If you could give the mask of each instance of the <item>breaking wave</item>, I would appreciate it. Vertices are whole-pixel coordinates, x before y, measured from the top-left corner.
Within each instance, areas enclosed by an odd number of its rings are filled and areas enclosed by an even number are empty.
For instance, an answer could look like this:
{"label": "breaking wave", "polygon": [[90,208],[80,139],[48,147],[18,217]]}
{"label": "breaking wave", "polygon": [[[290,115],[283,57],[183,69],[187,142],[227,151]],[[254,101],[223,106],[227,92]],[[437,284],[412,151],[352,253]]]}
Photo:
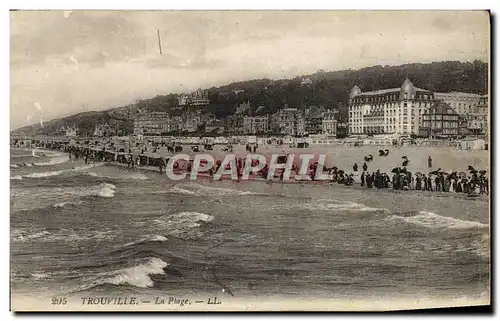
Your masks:
{"label": "breaking wave", "polygon": [[100,183],[102,184],[98,185],[98,189],[99,190],[95,191],[94,195],[102,197],[110,198],[114,197],[115,192],[116,190],[116,186],[112,184],[106,183]]}
{"label": "breaking wave", "polygon": [[55,157],[46,162],[35,162],[34,165],[37,166],[48,166],[60,164],[64,163],[69,161],[69,157],[65,155],[63,156],[61,156]]}
{"label": "breaking wave", "polygon": [[11,180],[21,180],[24,178],[20,175],[18,175],[10,177]]}
{"label": "breaking wave", "polygon": [[168,235],[179,237],[190,237],[188,236],[200,237],[200,232],[196,229],[205,223],[211,222],[214,218],[214,217],[208,214],[196,212],[191,212],[187,211],[185,212],[181,212],[170,215],[164,215],[159,218],[154,220],[154,226],[156,227],[164,233]]}
{"label": "breaking wave", "polygon": [[133,267],[123,269],[108,273],[109,274],[113,274],[108,277],[101,280],[100,284],[113,284],[118,285],[127,284],[143,288],[152,287],[154,284],[149,275],[156,275],[165,274],[164,268],[166,268],[169,264],[160,259],[153,257],[146,259],[146,262],[145,262]]}
{"label": "breaking wave", "polygon": [[166,237],[159,235],[148,235],[150,236],[146,236],[136,241],[130,242],[123,245],[123,247],[127,247],[139,244],[150,242],[164,242],[168,240]]}
{"label": "breaking wave", "polygon": [[50,232],[44,229],[24,229],[14,229],[11,233],[11,241],[15,243],[22,243],[34,240],[44,242],[65,241],[63,242],[86,241],[93,239],[100,240],[106,240],[113,239],[116,235],[115,231],[111,230],[98,231],[94,230],[93,231],[87,230],[87,231],[64,228],[57,231]]}
{"label": "breaking wave", "polygon": [[168,190],[167,192],[179,193],[180,194],[198,195],[229,196],[243,196],[247,195],[262,196],[283,196],[265,193],[260,193],[249,191],[244,191],[235,189],[218,187],[212,187],[195,183],[187,183],[185,184],[180,184],[180,186],[176,185]]}
{"label": "breaking wave", "polygon": [[150,276],[153,275],[160,275],[165,274],[164,268],[166,268],[170,264],[156,257],[150,257],[139,261],[137,265],[112,271],[99,273],[95,276],[86,279],[84,284],[69,292],[77,292],[82,291],[106,284],[123,285],[130,285],[142,288],[154,287],[154,283]]}
{"label": "breaking wave", "polygon": [[56,208],[62,208],[66,206],[72,206],[79,205],[83,203],[82,201],[78,201],[76,202],[62,202],[51,205],[51,207]]}
{"label": "breaking wave", "polygon": [[382,208],[376,208],[367,206],[363,204],[353,202],[341,201],[330,199],[317,199],[310,202],[302,204],[296,205],[299,207],[310,210],[331,211],[345,211],[368,212],[377,212],[381,211],[389,213],[389,210]]}
{"label": "breaking wave", "polygon": [[472,229],[477,228],[484,229],[489,228],[489,224],[485,224],[475,221],[469,221],[451,217],[443,216],[433,213],[434,212],[419,211],[418,214],[410,216],[405,216],[393,215],[388,217],[387,220],[392,221],[403,222],[428,228],[435,229],[455,229],[459,230],[464,229]]}
{"label": "breaking wave", "polygon": [[101,166],[104,164],[92,164],[88,165],[85,165],[76,167],[71,169],[65,170],[52,171],[35,173],[24,175],[21,177],[26,178],[42,178],[56,176],[60,175],[64,173],[75,172],[77,172],[89,169],[97,166]]}
{"label": "breaking wave", "polygon": [[173,186],[175,187],[169,188],[167,192],[175,193],[176,194],[193,195],[197,195],[196,192],[189,190],[181,188],[177,186]]}
{"label": "breaking wave", "polygon": [[138,173],[121,173],[118,175],[105,174],[92,172],[93,171],[88,171],[84,173],[90,176],[102,178],[119,179],[143,180],[147,180],[150,178],[149,177],[142,173],[136,172]]}
{"label": "breaking wave", "polygon": [[16,164],[10,164],[10,167],[13,168],[17,168],[20,167]]}
{"label": "breaking wave", "polygon": [[11,231],[11,241],[15,242],[16,243],[23,243],[31,240],[36,239],[42,238],[47,235],[48,235],[52,234],[44,229],[15,229]]}

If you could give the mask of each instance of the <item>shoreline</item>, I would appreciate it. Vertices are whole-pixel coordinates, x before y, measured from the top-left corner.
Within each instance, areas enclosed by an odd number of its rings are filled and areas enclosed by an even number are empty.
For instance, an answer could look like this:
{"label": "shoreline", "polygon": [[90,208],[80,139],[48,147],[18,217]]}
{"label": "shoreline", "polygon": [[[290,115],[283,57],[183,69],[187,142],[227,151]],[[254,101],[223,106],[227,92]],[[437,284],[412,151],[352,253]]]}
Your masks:
{"label": "shoreline", "polygon": [[[223,178],[217,181],[230,181],[239,183],[250,182],[263,184],[290,184],[297,185],[320,186],[332,188],[346,188],[359,190],[363,190],[374,193],[377,192],[391,193],[401,195],[408,194],[425,196],[430,197],[455,198],[465,200],[489,202],[489,195],[480,195],[476,197],[471,197],[463,193],[425,191],[409,190],[405,191],[401,190],[395,190],[391,188],[368,188],[356,182],[352,185],[348,186],[334,182],[324,181],[320,180],[316,181],[296,181],[291,179],[286,181],[280,182],[279,179],[275,178],[270,183],[266,178],[261,178],[236,181],[229,178]],[[142,171],[148,173],[154,173],[159,176],[166,176],[164,171],[161,175],[156,167],[144,166],[129,168],[127,164],[123,164],[114,162],[105,162],[104,166],[112,166],[125,169],[130,172],[135,172]],[[187,178],[177,181],[169,180],[175,185],[179,183],[190,182],[200,180],[212,182],[213,181],[207,173],[198,173],[197,179],[193,180],[189,179],[189,174],[191,173],[186,172]]]}
{"label": "shoreline", "polygon": [[[348,185],[340,184],[326,180],[295,180],[293,171],[289,180],[281,181],[276,177],[271,180],[253,175],[251,174],[246,181],[270,184],[282,184],[286,185],[291,184],[305,186],[327,186],[331,188],[347,188],[367,191],[372,193],[379,192],[398,194],[403,194],[420,195],[430,197],[436,197],[455,198],[464,200],[479,201],[484,201],[489,202],[489,195],[480,195],[472,197],[464,193],[425,191],[412,189],[408,190],[395,190],[391,187],[387,188],[369,188],[365,186],[361,186],[359,182],[355,181],[352,185]],[[148,173],[156,173],[156,175],[165,176],[165,169],[160,175],[158,167],[143,165],[130,168],[127,163],[122,163],[115,161],[95,162],[98,163],[103,163],[104,166],[112,166],[124,169],[130,172],[142,171]],[[213,181],[207,172],[200,172],[195,180],[190,180],[190,172],[183,171],[178,173],[186,173],[186,178],[177,181],[170,180],[174,185],[178,183],[200,180]],[[54,150],[40,147],[36,147],[35,150],[56,153],[65,154],[65,152],[58,150]],[[223,175],[219,181],[231,181],[239,183],[244,182],[241,180],[234,180],[227,176]],[[151,155],[142,155],[153,158],[167,158],[162,155],[155,156]],[[14,148],[24,150],[33,150],[33,148]],[[106,152],[118,154],[127,154],[111,151]],[[185,151],[190,154],[197,154],[190,151]],[[78,163],[84,164],[82,158]],[[238,155],[240,153],[236,152],[232,154]],[[79,147],[88,148],[83,146]]]}

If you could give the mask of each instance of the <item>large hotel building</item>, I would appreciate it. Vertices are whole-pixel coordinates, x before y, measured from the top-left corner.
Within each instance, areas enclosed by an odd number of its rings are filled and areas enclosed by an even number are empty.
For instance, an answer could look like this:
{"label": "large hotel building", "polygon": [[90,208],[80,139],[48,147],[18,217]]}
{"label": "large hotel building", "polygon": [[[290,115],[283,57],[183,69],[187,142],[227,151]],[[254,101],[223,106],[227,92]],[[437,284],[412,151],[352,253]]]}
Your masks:
{"label": "large hotel building", "polygon": [[349,134],[377,134],[386,133],[409,134],[418,134],[424,112],[434,103],[434,92],[427,90],[418,88],[413,85],[409,79],[406,79],[400,88],[393,88],[366,92],[362,92],[357,85],[351,90],[349,104]]}

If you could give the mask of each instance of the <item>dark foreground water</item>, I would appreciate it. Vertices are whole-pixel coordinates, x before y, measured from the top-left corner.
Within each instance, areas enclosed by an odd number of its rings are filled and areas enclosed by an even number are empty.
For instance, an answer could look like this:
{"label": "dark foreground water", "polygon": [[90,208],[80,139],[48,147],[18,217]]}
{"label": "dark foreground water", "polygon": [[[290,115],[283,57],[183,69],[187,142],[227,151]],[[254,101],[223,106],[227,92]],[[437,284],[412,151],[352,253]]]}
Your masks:
{"label": "dark foreground water", "polygon": [[[34,158],[30,151],[13,150],[11,157],[11,281],[13,296],[43,296],[61,294],[108,293],[156,295],[206,293],[237,297],[272,296],[359,299],[381,298],[484,297],[489,292],[489,203],[484,199],[464,199],[442,194],[369,190],[332,186],[285,185],[250,182],[243,183],[198,181],[175,184],[156,173],[135,172],[113,166],[70,163],[64,155],[49,152]],[[35,166],[18,166],[35,162]]]}

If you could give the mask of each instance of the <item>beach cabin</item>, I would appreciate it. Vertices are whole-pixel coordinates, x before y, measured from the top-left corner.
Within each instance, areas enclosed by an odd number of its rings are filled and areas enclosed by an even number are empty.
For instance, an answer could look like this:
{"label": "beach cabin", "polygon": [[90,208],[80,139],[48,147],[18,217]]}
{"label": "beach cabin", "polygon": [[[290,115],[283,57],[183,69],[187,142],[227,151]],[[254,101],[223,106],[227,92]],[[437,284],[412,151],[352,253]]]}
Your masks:
{"label": "beach cabin", "polygon": [[249,144],[256,144],[257,142],[257,137],[255,136],[247,136],[246,139],[246,143]]}
{"label": "beach cabin", "polygon": [[286,145],[290,144],[294,144],[295,142],[295,141],[294,137],[290,136],[289,137],[288,135],[283,137],[283,144],[287,144]]}
{"label": "beach cabin", "polygon": [[219,136],[221,137],[216,137],[216,138],[212,140],[211,144],[227,145],[229,142],[227,138],[225,137]]}
{"label": "beach cabin", "polygon": [[485,150],[486,148],[486,141],[483,139],[470,138],[468,139],[464,139],[460,141],[460,148],[463,150]]}

